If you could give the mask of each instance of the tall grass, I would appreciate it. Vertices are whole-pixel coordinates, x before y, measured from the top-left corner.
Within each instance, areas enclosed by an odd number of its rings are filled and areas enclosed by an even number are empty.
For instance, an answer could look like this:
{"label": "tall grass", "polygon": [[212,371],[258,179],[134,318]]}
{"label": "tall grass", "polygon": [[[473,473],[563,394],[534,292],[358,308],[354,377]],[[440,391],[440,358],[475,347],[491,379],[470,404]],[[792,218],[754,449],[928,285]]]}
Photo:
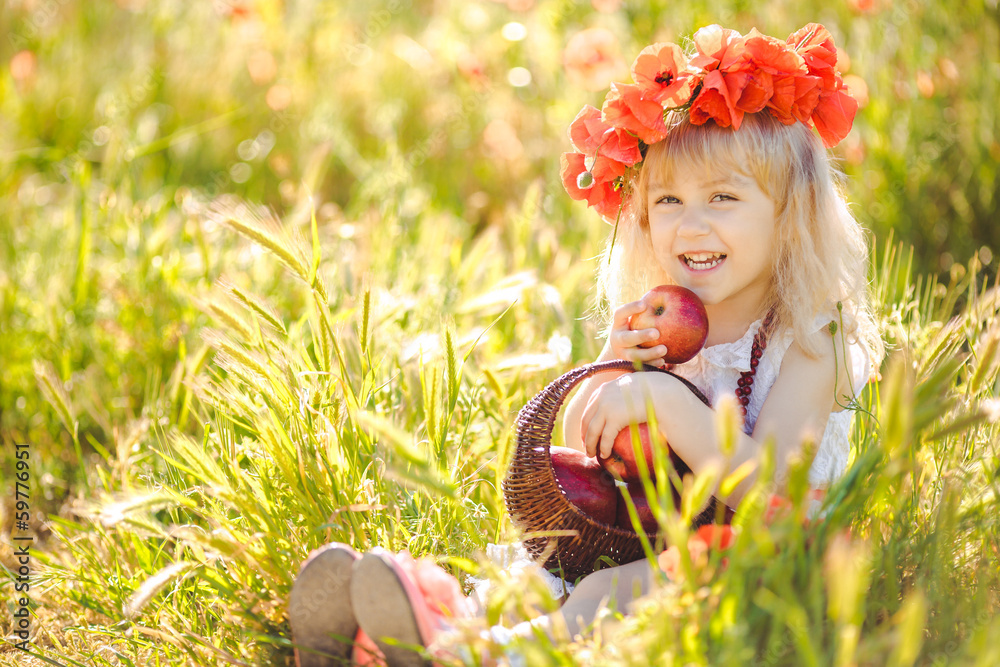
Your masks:
{"label": "tall grass", "polygon": [[[278,280],[268,290],[281,296],[280,308],[259,292],[246,272],[220,279],[212,289],[191,297],[190,307],[200,310],[199,342],[192,354],[181,352],[172,373],[145,400],[142,413],[120,427],[102,465],[89,475],[91,491],[49,524],[55,542],[45,558],[37,646],[51,660],[115,661],[103,655],[111,648],[141,665],[158,655],[167,665],[183,659],[213,665],[222,653],[237,661],[287,660],[289,640],[284,605],[294,572],[308,551],[330,540],[440,555],[460,569],[475,569],[472,560],[490,542],[511,541],[498,490],[512,416],[539,384],[539,372],[568,368],[568,358],[551,353],[531,355],[556,331],[583,339],[582,326],[572,330],[560,292],[535,271],[510,266],[508,255],[491,252],[492,241],[483,238],[461,254],[442,242],[447,234],[429,224],[412,257],[396,258],[396,270],[412,291],[376,280],[374,270],[360,280],[327,255],[344,256],[357,241],[321,232],[314,215],[304,218],[302,229],[230,198],[208,205],[184,204],[200,226],[227,235],[234,256],[249,254]],[[39,371],[40,386],[68,429],[78,423],[69,396],[50,370]],[[388,234],[395,221],[388,215],[365,234]],[[75,611],[88,621],[67,626],[60,614]],[[586,299],[584,286],[570,282],[561,286],[581,290],[573,299]],[[66,637],[82,637],[83,649],[66,646]],[[426,270],[436,265],[442,272],[437,279]]]}

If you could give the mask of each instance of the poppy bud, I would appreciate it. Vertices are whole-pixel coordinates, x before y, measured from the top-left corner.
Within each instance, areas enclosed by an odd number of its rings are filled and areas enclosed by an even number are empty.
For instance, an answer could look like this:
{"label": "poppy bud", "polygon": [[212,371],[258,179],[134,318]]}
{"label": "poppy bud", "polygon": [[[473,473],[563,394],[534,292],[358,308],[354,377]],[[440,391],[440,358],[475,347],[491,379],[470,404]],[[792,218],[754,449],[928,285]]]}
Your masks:
{"label": "poppy bud", "polygon": [[594,175],[589,171],[584,171],[578,175],[576,183],[578,188],[582,190],[591,189],[595,183]]}

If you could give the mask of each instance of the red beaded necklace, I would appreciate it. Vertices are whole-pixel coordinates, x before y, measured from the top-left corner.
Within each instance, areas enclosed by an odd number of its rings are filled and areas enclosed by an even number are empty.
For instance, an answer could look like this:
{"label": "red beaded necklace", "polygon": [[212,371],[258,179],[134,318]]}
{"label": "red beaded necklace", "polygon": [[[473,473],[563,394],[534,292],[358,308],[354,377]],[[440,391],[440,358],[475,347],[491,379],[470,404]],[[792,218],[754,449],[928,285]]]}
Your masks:
{"label": "red beaded necklace", "polygon": [[737,382],[736,395],[743,417],[746,417],[755,375],[761,358],[767,345],[767,340],[775,314],[772,308],[767,314],[755,335],[751,351],[750,364],[750,370],[741,372],[741,375]]}

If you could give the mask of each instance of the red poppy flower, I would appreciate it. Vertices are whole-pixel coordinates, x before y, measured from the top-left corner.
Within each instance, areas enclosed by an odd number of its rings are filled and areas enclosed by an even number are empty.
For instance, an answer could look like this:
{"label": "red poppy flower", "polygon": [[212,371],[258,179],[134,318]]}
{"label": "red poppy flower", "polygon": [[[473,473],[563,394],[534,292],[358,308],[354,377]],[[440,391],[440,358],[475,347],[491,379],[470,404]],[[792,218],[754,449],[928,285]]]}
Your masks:
{"label": "red poppy flower", "polygon": [[[570,135],[578,152],[564,155],[562,177],[567,189],[575,199],[583,200],[607,217],[618,216],[623,200],[620,176],[642,161],[639,140],[648,145],[662,140],[668,134],[664,118],[665,110],[689,105],[689,119],[696,126],[712,120],[721,127],[739,128],[745,114],[767,111],[781,122],[789,125],[798,121],[815,128],[826,146],[832,147],[849,134],[859,103],[849,94],[837,68],[837,50],[829,31],[819,23],[812,23],[791,34],[786,42],[753,30],[745,38],[737,32],[711,24],[693,35],[697,53],[688,63],[678,45],[659,42],[643,49],[632,64],[633,84],[612,84],[600,111],[590,105],[584,108],[570,126]],[[611,44],[601,28],[582,32],[577,41],[588,48],[566,50],[596,52]]]}
{"label": "red poppy flower", "polygon": [[[573,157],[573,164],[583,166],[575,173],[578,175],[584,171],[589,171],[593,176],[596,184],[607,183],[612,183],[626,172],[628,166],[599,153],[596,157],[575,153],[566,153],[567,156],[583,156],[579,159]],[[586,158],[586,164],[583,164],[583,158]]]}
{"label": "red poppy flower", "polygon": [[658,43],[646,47],[638,55],[632,66],[633,81],[642,90],[644,95],[666,107],[678,107],[687,103],[693,91],[694,80],[687,68],[687,60],[679,46],[671,43]]}
{"label": "red poppy flower", "polygon": [[621,191],[610,188],[602,199],[592,207],[606,220],[613,224],[623,212],[628,209],[627,201],[623,200]]}
{"label": "red poppy flower", "polygon": [[564,64],[567,74],[573,82],[587,90],[597,91],[603,89],[618,75],[625,69],[625,62],[620,56],[618,42],[615,34],[604,28],[589,28],[574,35],[567,44],[564,54]]}
{"label": "red poppy flower", "polygon": [[678,581],[681,576],[681,563],[680,552],[677,546],[675,545],[665,550],[658,555],[657,562],[661,570],[666,574],[668,578],[674,581]]}
{"label": "red poppy flower", "polygon": [[[689,537],[686,547],[692,563],[695,567],[704,567],[708,562],[708,552],[713,549],[723,551],[731,547],[736,538],[731,526],[710,524],[698,528],[697,532]],[[657,561],[659,566],[669,578],[675,581],[680,581],[683,577],[681,553],[679,547],[674,545],[659,554]],[[724,568],[727,564],[727,560],[723,559],[721,563]]]}
{"label": "red poppy flower", "polygon": [[587,104],[570,125],[570,136],[574,146],[581,152],[592,156],[600,154],[626,165],[634,165],[642,160],[637,138],[604,122],[601,111]]}
{"label": "red poppy flower", "polygon": [[696,125],[704,124],[707,120],[712,119],[721,127],[728,127],[732,125],[737,130],[742,120],[743,111],[736,108],[735,100],[739,100],[748,80],[748,74],[744,72],[736,72],[725,75],[719,70],[713,70],[706,75],[699,93],[692,103],[689,113],[691,122]]}
{"label": "red poppy flower", "polygon": [[693,66],[708,71],[718,69],[731,70],[743,57],[744,44],[742,36],[736,31],[713,24],[699,29],[693,37],[698,53],[689,63]]}
{"label": "red poppy flower", "polygon": [[803,123],[809,125],[820,96],[822,84],[820,77],[808,75],[795,77],[795,100],[792,105],[791,110],[792,116]]}
{"label": "red poppy flower", "polygon": [[838,89],[837,52],[833,37],[825,27],[817,23],[810,23],[789,36],[787,43],[801,55],[808,67],[810,74],[818,76],[822,79],[824,88],[828,90]]}
{"label": "red poppy flower", "polygon": [[746,83],[735,106],[745,113],[756,113],[764,108],[774,92],[773,77],[769,72],[758,69],[747,73]]}
{"label": "red poppy flower", "polygon": [[744,48],[746,57],[758,68],[773,75],[804,74],[808,72],[804,58],[794,51],[783,41],[760,33],[755,28],[744,39]]}
{"label": "red poppy flower", "polygon": [[37,58],[34,52],[29,50],[21,50],[12,57],[9,64],[11,75],[17,84],[30,84],[34,81],[37,70]]}
{"label": "red poppy flower", "polygon": [[611,128],[604,136],[604,142],[599,149],[600,153],[626,166],[634,165],[642,161],[642,156],[639,146],[639,138],[621,129]]}
{"label": "red poppy flower", "polygon": [[706,545],[721,550],[727,549],[731,546],[735,539],[735,535],[730,525],[725,525],[708,524],[699,527],[696,533],[696,537],[702,541]]}
{"label": "red poppy flower", "polygon": [[791,124],[795,122],[795,118],[792,114],[791,110],[796,98],[796,92],[795,77],[790,76],[773,79],[773,92],[771,97],[766,106],[771,111],[772,115],[785,124]]}
{"label": "red poppy flower", "polygon": [[768,500],[768,505],[764,515],[764,520],[768,525],[778,518],[789,516],[793,508],[791,501],[787,498],[778,494],[771,494]]}
{"label": "red poppy flower", "polygon": [[[621,193],[614,188],[615,180],[625,172],[625,165],[599,155],[593,162],[591,169],[587,169],[588,156],[578,153],[563,153],[561,160],[561,177],[564,187],[572,199],[583,201],[606,217],[615,217],[622,203]],[[581,174],[588,171],[593,175],[593,184],[587,188],[579,187],[578,180]]]}
{"label": "red poppy flower", "polygon": [[812,115],[812,120],[826,147],[833,147],[849,133],[858,108],[858,102],[844,90],[836,91],[822,91],[815,109]]}
{"label": "red poppy flower", "polygon": [[485,63],[476,55],[470,52],[464,52],[457,56],[457,65],[459,72],[477,87],[486,85],[489,81],[486,71]]}
{"label": "red poppy flower", "polygon": [[602,136],[611,127],[602,120],[600,110],[590,105],[585,105],[572,122],[569,129],[569,135],[574,146],[580,151],[586,153],[594,153],[600,145]]}
{"label": "red poppy flower", "polygon": [[643,96],[643,91],[638,85],[613,83],[602,108],[602,114],[605,122],[631,133],[647,144],[653,144],[663,139],[668,132],[664,119],[664,110],[661,104],[656,101]]}
{"label": "red poppy flower", "polygon": [[848,4],[854,11],[862,13],[871,14],[881,11],[883,3],[877,0],[848,0]]}

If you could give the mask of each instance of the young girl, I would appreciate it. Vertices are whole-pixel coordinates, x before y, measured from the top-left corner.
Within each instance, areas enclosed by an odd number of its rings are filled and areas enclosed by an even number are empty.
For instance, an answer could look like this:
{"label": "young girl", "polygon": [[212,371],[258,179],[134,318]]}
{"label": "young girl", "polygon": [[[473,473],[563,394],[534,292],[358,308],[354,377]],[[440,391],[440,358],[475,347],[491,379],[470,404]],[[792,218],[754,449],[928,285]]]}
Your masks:
{"label": "young girl", "polygon": [[[745,37],[713,25],[694,34],[695,54],[688,60],[675,44],[656,44],[642,51],[633,66],[633,84],[613,84],[602,109],[585,108],[570,127],[577,152],[564,155],[562,177],[570,196],[586,201],[616,226],[599,281],[610,315],[607,342],[598,360],[627,359],[663,366],[664,347],[640,348],[658,335],[654,329],[630,330],[629,319],[644,309],[638,297],[658,284],[678,284],[693,290],[704,302],[710,323],[707,345],[696,358],[671,370],[697,385],[715,406],[732,396],[742,410],[745,425],[733,452],[722,453],[715,414],[675,378],[665,373],[601,373],[583,383],[565,411],[566,445],[606,457],[617,433],[631,423],[648,421],[650,408],[665,439],[696,474],[709,469],[725,472],[758,459],[766,442],[773,442],[777,456],[776,491],[789,461],[803,453],[803,442],[817,443],[808,481],[819,492],[845,471],[852,412],[844,409],[859,392],[884,352],[870,306],[866,272],[868,252],[864,233],[846,206],[826,150],[848,134],[856,109],[837,72],[834,41],[823,27],[812,23],[783,41],[753,31]],[[342,544],[326,547],[305,566],[293,590],[290,614],[297,644],[346,656],[359,627],[385,652],[390,665],[424,664],[422,657],[398,643],[428,646],[452,616],[471,614],[455,583],[424,563],[382,552],[360,556]],[[580,581],[558,614],[510,629],[492,628],[490,636],[497,642],[564,624],[572,635],[587,629],[609,597],[625,605],[650,589],[651,563],[643,560],[596,572]],[[321,612],[301,612],[309,595],[326,595],[339,586],[339,606],[312,605]],[[738,510],[741,498],[756,478],[752,473],[721,501]],[[300,651],[300,666],[336,664],[310,660]]]}

